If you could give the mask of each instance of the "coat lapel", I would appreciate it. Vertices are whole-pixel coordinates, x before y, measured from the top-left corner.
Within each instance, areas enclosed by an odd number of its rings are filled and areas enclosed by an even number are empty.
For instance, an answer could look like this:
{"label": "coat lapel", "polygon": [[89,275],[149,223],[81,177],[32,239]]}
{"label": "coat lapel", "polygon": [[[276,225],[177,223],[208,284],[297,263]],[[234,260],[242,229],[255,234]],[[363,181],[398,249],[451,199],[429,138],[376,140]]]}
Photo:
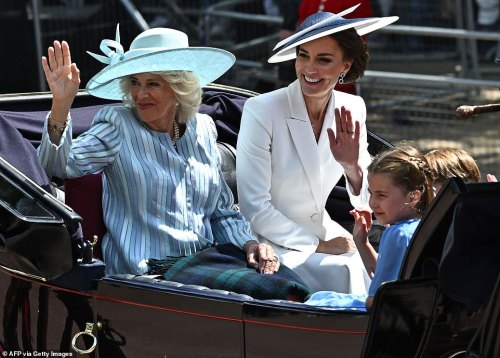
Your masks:
{"label": "coat lapel", "polygon": [[321,190],[322,184],[320,172],[320,154],[317,144],[313,135],[311,125],[307,113],[303,97],[300,88],[298,79],[290,85],[287,92],[289,104],[291,110],[290,117],[286,119],[287,124],[292,140],[301,162],[312,192],[318,211],[321,211],[320,202],[321,204]]}
{"label": "coat lapel", "polygon": [[326,128],[332,128],[336,135],[336,128],[334,115],[335,103],[335,97],[332,95],[327,108],[325,115],[325,119],[323,124],[323,128],[321,132],[317,146],[319,151],[320,163],[323,163],[323,167],[321,167],[321,171],[325,170],[325,166],[329,165],[333,159],[333,156],[331,152],[330,147],[329,140]]}

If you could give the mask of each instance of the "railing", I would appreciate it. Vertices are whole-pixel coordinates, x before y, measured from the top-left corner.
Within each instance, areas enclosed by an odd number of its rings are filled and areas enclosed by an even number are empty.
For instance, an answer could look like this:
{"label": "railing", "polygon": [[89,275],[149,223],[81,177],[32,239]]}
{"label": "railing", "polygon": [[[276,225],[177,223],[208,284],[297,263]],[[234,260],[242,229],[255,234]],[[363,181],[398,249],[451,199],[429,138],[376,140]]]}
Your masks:
{"label": "railing", "polygon": [[[483,115],[467,120],[456,120],[455,109],[462,104],[483,104],[500,101],[500,64],[495,66],[494,57],[484,61],[479,45],[487,41],[491,42],[490,50],[496,55],[500,33],[475,31],[473,0],[448,0],[452,5],[451,16],[443,20],[438,8],[444,1],[420,0],[416,1],[393,1],[393,15],[399,15],[401,21],[368,35],[371,58],[367,71],[357,86],[367,105],[369,128],[395,144],[404,141],[413,143],[423,150],[449,145],[463,147],[476,157],[483,172],[500,173],[500,150],[499,125],[495,115]],[[262,0],[140,0],[110,0],[85,4],[85,0],[67,0],[57,8],[40,7],[41,0],[27,1],[30,11],[23,27],[33,25],[36,49],[23,48],[18,51],[36,51],[36,65],[47,47],[56,39],[70,41],[73,60],[80,67],[83,84],[103,66],[88,56],[85,50],[98,51],[100,39],[114,38],[116,24],[120,23],[123,44],[126,49],[134,37],[148,26],[160,26],[177,28],[189,34],[191,46],[206,45],[227,49],[236,55],[237,61],[234,68],[216,82],[263,92],[279,86],[277,66],[267,62],[277,41],[282,19],[278,16],[267,16],[262,9]],[[13,79],[6,78],[5,83],[33,82],[33,71],[18,71]],[[45,80],[39,67],[36,84],[25,91],[45,90]],[[18,0],[2,0],[4,4],[18,4]],[[19,72],[28,74],[26,80],[20,79]],[[4,54],[0,54],[4,61],[13,61]],[[71,7],[76,2],[85,7]],[[418,16],[419,12],[427,15],[425,19]]]}
{"label": "railing", "polygon": [[[245,13],[234,9],[238,6],[248,5],[257,7],[258,0],[226,0],[208,7],[205,13],[205,34],[207,45],[224,46],[229,50],[237,54],[237,66],[249,68],[253,74],[255,69],[262,70],[266,68],[272,72],[273,68],[265,63],[270,56],[272,47],[278,41],[278,31],[282,21],[282,17]],[[457,41],[457,51],[460,61],[457,65],[460,69],[455,77],[424,74],[410,74],[402,72],[380,71],[367,70],[363,79],[368,80],[375,79],[408,80],[426,83],[443,82],[450,86],[459,87],[465,86],[493,88],[500,88],[500,80],[493,80],[481,79],[481,74],[487,72],[500,74],[500,66],[494,70],[480,68],[477,50],[476,41],[481,40],[500,41],[500,32],[483,32],[464,29],[423,26],[391,25],[379,30],[383,33],[401,36],[413,36],[433,38],[452,39]],[[274,27],[274,32],[270,31],[263,35],[240,42],[235,42],[231,39],[222,42],[210,33],[215,24],[225,23],[228,29],[234,25],[233,21],[247,24],[249,28],[257,26]],[[463,24],[470,28],[472,11],[468,8],[465,22],[461,20],[464,12],[460,10],[465,5],[470,8],[470,1],[455,0],[456,10],[456,23]],[[383,53],[379,58],[373,58],[374,62],[381,61],[388,55]],[[410,61],[413,57],[409,55],[405,58]],[[263,49],[266,49],[261,53],[257,53]],[[404,60],[403,55],[398,58]],[[223,32],[227,36],[228,32]]]}
{"label": "railing", "polygon": [[[465,120],[457,120],[455,110],[460,104],[484,104],[500,100],[500,66],[491,61],[487,63],[478,56],[478,41],[500,41],[500,33],[474,31],[472,0],[454,0],[454,13],[444,27],[404,24],[414,15],[410,13],[394,13],[389,15],[401,15],[399,21],[368,36],[368,44],[371,49],[371,60],[363,79],[359,81],[358,88],[367,105],[369,128],[394,144],[403,143],[413,144],[424,152],[438,147],[455,146],[468,150],[477,160],[482,173],[500,173],[500,140],[498,136],[500,122],[495,114],[483,115]],[[260,88],[251,88],[263,81],[277,83],[277,67],[266,62],[278,40],[278,33],[282,21],[281,17],[250,13],[252,3],[256,10],[262,1],[242,0],[226,0],[206,8],[204,22],[205,36],[208,45],[222,47],[236,54],[237,60],[235,67],[225,79],[233,84],[260,91]],[[442,2],[421,0],[418,5],[430,7]],[[410,38],[422,44],[417,50],[409,48]],[[217,30],[224,36],[212,34],[212,30],[222,24],[224,31]],[[400,10],[405,11],[408,2],[396,2]],[[239,40],[244,30],[257,36],[247,36]],[[386,46],[395,40],[396,46]],[[383,38],[393,37],[384,42]]]}
{"label": "railing", "polygon": [[[89,17],[100,9],[100,5],[85,5],[83,0],[68,1],[65,6],[50,6],[52,7],[43,6],[39,0],[31,0],[31,8],[35,34],[36,54],[37,58],[41,58],[43,53],[42,48],[42,19],[46,19],[52,16],[69,17],[76,17],[80,18],[85,17]],[[149,25],[131,0],[119,0],[120,3],[141,31],[149,29]],[[46,91],[47,87],[42,67],[41,68],[40,60],[37,62],[39,91]]]}

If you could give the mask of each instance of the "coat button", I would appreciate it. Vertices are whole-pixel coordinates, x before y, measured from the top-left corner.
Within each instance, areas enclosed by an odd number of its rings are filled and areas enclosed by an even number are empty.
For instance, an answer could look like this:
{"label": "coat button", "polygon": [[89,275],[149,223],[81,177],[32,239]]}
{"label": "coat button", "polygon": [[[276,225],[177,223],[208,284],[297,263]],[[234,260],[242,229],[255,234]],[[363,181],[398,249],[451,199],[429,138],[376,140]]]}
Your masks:
{"label": "coat button", "polygon": [[314,222],[318,222],[320,217],[318,213],[316,213],[311,216],[311,220]]}

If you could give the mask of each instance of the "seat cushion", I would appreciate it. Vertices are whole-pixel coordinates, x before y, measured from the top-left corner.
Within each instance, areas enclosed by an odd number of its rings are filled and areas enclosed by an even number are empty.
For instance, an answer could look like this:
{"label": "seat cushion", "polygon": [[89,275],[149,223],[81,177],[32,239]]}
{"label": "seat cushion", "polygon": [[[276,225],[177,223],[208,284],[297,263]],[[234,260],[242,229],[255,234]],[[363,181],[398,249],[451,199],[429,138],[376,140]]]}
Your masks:
{"label": "seat cushion", "polygon": [[236,149],[231,145],[227,143],[221,142],[217,142],[217,145],[220,157],[221,165],[221,169],[224,179],[226,183],[229,187],[233,195],[235,204],[239,203],[238,202],[237,192],[236,169]]}
{"label": "seat cushion", "polygon": [[102,203],[102,173],[97,174],[90,174],[74,179],[65,179],[64,183],[65,191],[65,202],[68,205],[83,218],[82,225],[82,231],[85,239],[92,241],[94,236],[98,236],[98,240],[94,248],[94,256],[102,260],[101,241],[103,236],[106,232],[106,229],[103,218]]}

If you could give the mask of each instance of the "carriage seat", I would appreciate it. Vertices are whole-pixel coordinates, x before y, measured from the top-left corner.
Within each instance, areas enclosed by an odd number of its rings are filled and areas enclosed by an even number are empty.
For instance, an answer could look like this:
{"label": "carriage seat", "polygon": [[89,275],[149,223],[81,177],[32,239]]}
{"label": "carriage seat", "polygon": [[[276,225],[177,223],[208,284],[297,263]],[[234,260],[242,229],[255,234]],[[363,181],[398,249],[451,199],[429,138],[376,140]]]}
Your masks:
{"label": "carriage seat", "polygon": [[[83,218],[82,225],[82,230],[84,238],[93,242],[93,237],[97,236],[98,240],[94,247],[94,256],[102,260],[101,240],[106,232],[106,229],[103,218],[102,201],[102,172],[95,174],[90,174],[74,179],[67,179],[64,181],[65,193],[65,201],[71,208]],[[232,145],[222,142],[217,142],[220,158],[222,174],[234,197],[237,205],[236,168],[236,150]]]}

